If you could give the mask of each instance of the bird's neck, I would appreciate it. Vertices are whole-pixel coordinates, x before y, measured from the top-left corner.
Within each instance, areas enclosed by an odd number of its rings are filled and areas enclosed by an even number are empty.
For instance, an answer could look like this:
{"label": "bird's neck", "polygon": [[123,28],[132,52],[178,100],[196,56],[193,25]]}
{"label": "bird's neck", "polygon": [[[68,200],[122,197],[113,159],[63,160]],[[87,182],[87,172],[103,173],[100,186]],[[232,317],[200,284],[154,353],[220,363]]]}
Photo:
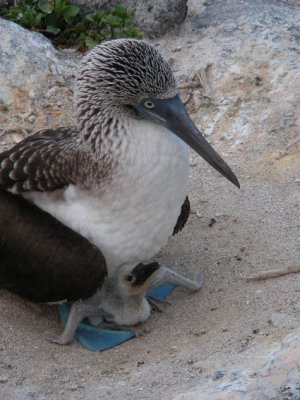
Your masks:
{"label": "bird's neck", "polygon": [[77,114],[78,126],[81,133],[83,139],[89,146],[92,151],[100,152],[102,150],[103,153],[103,146],[114,138],[120,127],[119,117],[118,119],[111,111],[102,111],[91,106],[90,109],[81,108]]}
{"label": "bird's neck", "polygon": [[131,122],[130,113],[126,113],[126,110],[119,105],[107,100],[103,95],[96,95],[92,90],[91,94],[87,88],[83,88],[79,91],[77,87],[75,98],[75,107],[78,127],[83,139],[90,149],[90,151],[95,152],[98,154],[105,155],[115,151],[119,148],[124,132],[124,126]]}

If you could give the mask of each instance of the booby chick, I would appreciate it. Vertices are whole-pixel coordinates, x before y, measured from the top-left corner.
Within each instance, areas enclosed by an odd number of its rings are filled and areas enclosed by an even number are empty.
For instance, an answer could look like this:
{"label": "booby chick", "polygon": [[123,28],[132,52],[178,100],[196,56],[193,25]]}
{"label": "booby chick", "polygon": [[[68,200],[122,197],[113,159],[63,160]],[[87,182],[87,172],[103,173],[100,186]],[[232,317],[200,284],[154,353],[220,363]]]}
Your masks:
{"label": "booby chick", "polygon": [[75,127],[42,130],[16,145],[11,149],[0,154],[0,187],[21,195],[52,215],[64,224],[82,235],[99,248],[105,257],[109,276],[114,275],[121,264],[137,264],[153,257],[167,242],[172,233],[188,191],[188,176],[189,168],[187,144],[205,159],[212,166],[237,186],[239,181],[229,167],[203,137],[189,117],[179,97],[175,79],[169,66],[153,46],[143,41],[120,39],[104,43],[96,47],[83,58],[76,78],[75,101],[77,123]]}
{"label": "booby chick", "polygon": [[83,319],[88,318],[91,324],[95,326],[109,328],[131,330],[137,336],[145,331],[145,327],[143,324],[150,316],[151,308],[146,295],[151,288],[159,286],[165,283],[173,283],[193,291],[199,290],[203,284],[202,274],[196,274],[194,280],[190,280],[165,267],[161,267],[156,261],[149,264],[139,264],[133,267],[130,265],[124,265],[119,267],[115,277],[106,279],[102,287],[91,297],[84,301],[78,301],[72,304],[69,316],[64,331],[61,335],[48,334],[47,339],[58,344],[67,344],[71,342],[78,326]]}

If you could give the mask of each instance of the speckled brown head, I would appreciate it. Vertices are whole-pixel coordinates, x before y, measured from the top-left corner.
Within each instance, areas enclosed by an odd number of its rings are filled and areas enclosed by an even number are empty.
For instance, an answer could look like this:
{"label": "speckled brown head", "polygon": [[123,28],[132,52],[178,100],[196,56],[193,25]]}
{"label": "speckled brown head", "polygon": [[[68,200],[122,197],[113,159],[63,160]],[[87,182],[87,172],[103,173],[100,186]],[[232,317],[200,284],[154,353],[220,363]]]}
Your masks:
{"label": "speckled brown head", "polygon": [[[237,186],[239,186],[238,180],[230,168],[205,139],[194,124],[187,113],[184,106],[179,97],[175,79],[169,66],[153,46],[143,41],[127,39],[120,39],[104,43],[94,48],[89,54],[84,57],[76,80],[75,101],[79,126],[87,140],[91,139],[94,148],[100,147],[97,142],[103,145],[106,137],[110,143],[117,138],[121,140],[121,132],[127,132],[123,128],[125,120],[144,119],[163,126],[183,140],[217,170]],[[102,139],[98,140],[101,134]]]}
{"label": "speckled brown head", "polygon": [[[8,151],[0,153],[0,185],[17,193],[25,191],[37,190],[42,191],[59,189],[69,184],[79,183],[85,185],[89,185],[96,180],[98,185],[103,187],[105,180],[110,178],[122,152],[132,151],[132,160],[140,149],[132,145],[129,138],[131,133],[143,134],[145,126],[150,126],[154,134],[157,130],[159,125],[176,135],[207,161],[213,167],[238,187],[239,182],[230,168],[206,140],[190,118],[178,95],[175,79],[169,66],[153,46],[143,41],[124,39],[120,39],[104,43],[96,47],[84,57],[76,79],[75,100],[78,122],[75,128],[49,130],[38,132],[32,137],[21,142]],[[160,153],[160,143],[153,141],[154,151]]]}
{"label": "speckled brown head", "polygon": [[125,114],[131,117],[138,117],[131,106],[138,103],[147,98],[173,98],[178,92],[174,76],[168,64],[161,56],[155,48],[144,41],[124,39],[118,39],[101,44],[97,46],[83,58],[76,80],[75,101],[79,123],[90,120],[96,113],[104,118],[115,117]]}

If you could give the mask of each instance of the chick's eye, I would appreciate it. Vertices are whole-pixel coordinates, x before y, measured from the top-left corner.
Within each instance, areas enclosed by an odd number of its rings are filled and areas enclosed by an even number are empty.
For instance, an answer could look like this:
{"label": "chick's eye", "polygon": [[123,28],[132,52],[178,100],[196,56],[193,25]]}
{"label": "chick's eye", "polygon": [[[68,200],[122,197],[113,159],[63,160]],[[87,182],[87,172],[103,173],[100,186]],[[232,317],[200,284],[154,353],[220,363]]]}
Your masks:
{"label": "chick's eye", "polygon": [[153,109],[155,106],[155,104],[151,101],[148,100],[144,102],[144,106],[149,109]]}
{"label": "chick's eye", "polygon": [[132,275],[128,275],[125,277],[126,281],[131,282],[133,281],[133,276]]}

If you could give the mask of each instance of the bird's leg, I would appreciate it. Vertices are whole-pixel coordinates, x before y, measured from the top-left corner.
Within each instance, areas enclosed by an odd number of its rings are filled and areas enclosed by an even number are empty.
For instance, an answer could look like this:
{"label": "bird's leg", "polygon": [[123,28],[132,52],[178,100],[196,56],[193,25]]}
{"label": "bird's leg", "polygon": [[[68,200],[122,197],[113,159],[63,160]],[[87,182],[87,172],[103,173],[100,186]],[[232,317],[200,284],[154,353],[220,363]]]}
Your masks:
{"label": "bird's leg", "polygon": [[95,305],[86,304],[86,302],[79,301],[72,304],[69,316],[68,315],[68,320],[63,333],[61,335],[51,334],[47,334],[46,338],[50,341],[61,345],[70,343],[72,340],[75,332],[81,321],[85,318],[99,311],[99,308]]}
{"label": "bird's leg", "polygon": [[[150,290],[156,287],[166,283],[171,283],[185,288],[191,291],[196,291],[200,289],[203,285],[204,280],[202,274],[198,272],[195,275],[194,280],[189,279],[166,267],[161,266],[157,272],[154,275],[151,283]],[[169,303],[165,300],[152,297],[151,295],[147,295],[146,298],[150,304],[153,308],[160,312],[164,312],[166,308]]]}
{"label": "bird's leg", "polygon": [[154,311],[162,312],[166,312],[165,311],[167,307],[170,303],[166,300],[158,298],[156,298],[150,295],[146,295],[146,298],[149,303]]}
{"label": "bird's leg", "polygon": [[185,288],[192,291],[196,291],[200,289],[203,285],[204,280],[202,274],[198,272],[195,275],[194,280],[189,279],[166,267],[161,266],[159,270],[155,273],[154,278],[151,284],[151,288],[166,283],[171,283]]}

